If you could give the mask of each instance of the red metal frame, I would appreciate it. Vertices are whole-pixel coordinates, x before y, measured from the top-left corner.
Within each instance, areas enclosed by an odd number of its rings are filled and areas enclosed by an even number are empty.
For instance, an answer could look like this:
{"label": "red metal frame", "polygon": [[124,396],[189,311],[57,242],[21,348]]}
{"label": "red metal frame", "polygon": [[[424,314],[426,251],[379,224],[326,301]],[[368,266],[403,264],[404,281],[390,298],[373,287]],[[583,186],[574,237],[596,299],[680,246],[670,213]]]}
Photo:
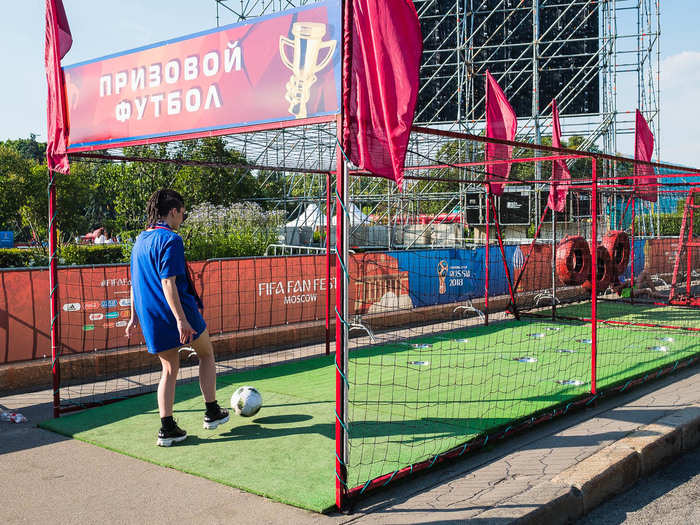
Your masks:
{"label": "red metal frame", "polygon": [[514,292],[514,286],[513,288],[510,272],[507,264],[504,246],[499,223],[494,204],[493,197],[489,191],[488,198],[489,203],[486,206],[490,205],[492,209],[494,216],[494,222],[497,229],[497,234],[500,251],[501,253],[508,285],[510,297],[513,304],[515,303]]}
{"label": "red metal frame", "polygon": [[[347,503],[349,497],[434,464],[463,454],[474,445],[487,443],[488,435],[417,464],[380,477],[360,487],[348,489],[347,480],[345,438],[345,405],[346,381],[344,363],[347,350],[345,346],[345,321],[344,300],[346,292],[344,284],[345,274],[340,259],[344,246],[343,234],[345,222],[344,207],[338,202],[337,210],[336,253],[338,260],[336,264],[336,374],[336,460],[335,464],[336,484],[336,503],[341,510]],[[294,127],[335,121],[337,126],[337,189],[339,201],[346,190],[342,172],[346,169],[343,150],[343,134],[344,114],[342,109],[340,114],[296,120],[197,132],[183,135],[158,137],[135,141],[126,141],[68,149],[70,154],[80,154],[84,157],[116,159],[118,157],[86,153],[126,146],[153,144],[189,139]],[[512,163],[583,158],[591,157],[593,165],[591,188],[592,194],[592,216],[597,217],[597,190],[600,182],[608,179],[597,179],[596,160],[635,162],[633,159],[599,153],[586,153],[566,148],[557,148],[523,142],[494,139],[476,135],[414,126],[414,132],[487,143],[501,144],[551,153],[549,157],[516,158],[507,160],[449,165],[431,165],[406,167],[411,170],[451,167],[487,166],[504,162]],[[56,188],[52,177],[49,187],[49,240],[50,260],[52,366],[54,386],[54,416],[58,417],[60,399],[58,390],[60,377],[58,354],[58,299],[57,295],[58,279],[55,256],[56,242]],[[592,302],[591,319],[592,347],[591,396],[568,405],[559,414],[567,412],[569,406],[587,404],[596,398],[596,384],[597,324],[602,321],[597,319],[597,272],[596,249],[592,249]],[[343,37],[342,108],[348,108],[349,59],[352,12],[352,2],[344,1],[343,6]],[[490,229],[490,213],[493,206],[491,188],[487,183],[487,205],[485,269],[485,323],[488,324]],[[678,170],[677,174],[663,175],[669,177],[700,173],[700,169],[691,169],[668,164],[637,161],[638,165]],[[517,429],[527,427],[537,421],[533,419],[506,429],[498,437],[503,437]],[[508,272],[498,221],[495,217],[501,251]],[[330,254],[330,220],[327,220],[326,248]],[[550,419],[557,414],[557,409],[536,419],[540,421]],[[593,243],[597,246],[597,229],[595,219],[592,224]],[[171,162],[173,161],[135,158],[131,160],[143,162]],[[327,350],[330,345],[330,326],[327,318]],[[327,171],[285,169],[289,171],[302,171],[328,174]],[[330,217],[330,193],[327,193],[327,217]],[[271,167],[241,166],[251,169],[274,169]],[[524,181],[502,181],[503,184],[522,184]],[[327,265],[327,275],[330,282],[330,259]],[[508,275],[512,301],[514,291]],[[571,189],[589,187],[572,185]],[[327,289],[327,299],[330,298],[330,285]],[[328,191],[330,192],[330,174],[328,175]]]}
{"label": "red metal frame", "polygon": [[[342,8],[343,40],[341,53],[342,67],[341,96],[341,111],[337,118],[336,132],[337,136],[336,159],[337,164],[336,179],[336,331],[335,349],[336,381],[335,430],[335,486],[336,506],[341,510],[346,508],[348,487],[347,483],[346,416],[345,409],[346,405],[347,379],[346,337],[347,331],[345,324],[347,315],[345,308],[345,269],[342,258],[346,251],[344,233],[345,227],[345,203],[341,201],[346,192],[346,167],[344,147],[346,143],[344,135],[345,109],[349,107],[350,97],[350,71],[351,63],[353,2],[344,1]],[[330,216],[330,208],[326,215]]]}
{"label": "red metal frame", "polygon": [[116,148],[172,142],[201,138],[220,136],[294,127],[336,121],[336,115],[323,115],[325,116],[313,117],[304,119],[281,121],[245,126],[227,128],[189,133],[174,136],[172,135],[136,140],[123,140],[112,143],[79,147],[68,147],[66,151],[70,154],[81,152],[100,151]]}
{"label": "red metal frame", "polygon": [[331,174],[327,172],[326,179],[326,282],[327,284],[325,293],[326,297],[326,317],[325,321],[326,341],[326,355],[330,355],[330,340],[331,294],[330,290],[331,262],[330,264],[331,256],[331,183]]}
{"label": "red metal frame", "polygon": [[[463,444],[437,455],[432,458],[397,470],[368,481],[363,485],[351,488],[348,492],[348,498],[356,498],[368,492],[386,485],[390,482],[404,478],[412,474],[427,470],[434,466],[453,460],[469,452],[484,448],[490,442],[503,439],[528,429],[536,425],[566,414],[571,410],[583,408],[596,401],[599,395],[591,393],[580,398],[560,405],[554,408],[507,426],[501,430],[497,430],[489,434],[481,435]],[[627,388],[670,373],[674,371],[691,365],[697,361],[698,357],[692,357],[684,361],[677,361],[671,366],[659,369],[655,374],[646,374],[611,387],[606,391],[612,394],[624,392]]]}
{"label": "red metal frame", "polygon": [[[530,246],[530,250],[524,261],[523,265],[519,271],[514,284],[513,285],[513,290],[516,291],[519,284],[532,254],[534,250],[532,250],[538,237],[545,218],[547,212],[550,208],[546,205],[541,217],[536,231],[532,242]],[[517,308],[514,299],[512,302],[512,308]]]}
{"label": "red metal frame", "polygon": [[596,159],[592,157],[592,171],[593,181],[591,187],[592,192],[591,199],[591,207],[592,223],[591,234],[593,246],[591,257],[592,268],[591,285],[592,302],[591,305],[591,337],[592,341],[591,360],[591,394],[596,395],[597,359],[597,249],[598,245],[597,234],[597,220],[598,216],[597,209],[597,180]]}
{"label": "red metal frame", "polygon": [[[700,247],[700,242],[694,241],[693,226],[694,210],[700,206],[694,203],[695,194],[700,194],[700,188],[692,188],[688,193],[686,200],[684,212],[679,237],[674,264],[674,268],[669,297],[669,303],[676,305],[697,306],[690,296],[691,282],[692,260],[692,252],[691,248],[696,248]],[[675,290],[677,283],[680,259],[684,247],[686,250],[686,291],[685,296],[678,299],[675,298]]]}

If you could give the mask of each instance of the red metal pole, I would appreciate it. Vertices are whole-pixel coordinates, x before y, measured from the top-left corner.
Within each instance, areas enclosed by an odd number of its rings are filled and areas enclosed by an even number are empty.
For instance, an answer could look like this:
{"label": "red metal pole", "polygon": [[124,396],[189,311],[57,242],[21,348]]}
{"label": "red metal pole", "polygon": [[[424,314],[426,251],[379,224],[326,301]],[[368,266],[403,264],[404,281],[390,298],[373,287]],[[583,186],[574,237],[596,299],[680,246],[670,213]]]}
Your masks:
{"label": "red metal pole", "polygon": [[331,253],[331,175],[329,171],[326,175],[327,196],[326,194],[326,253],[326,315],[325,324],[326,346],[326,355],[330,355],[330,330],[331,300],[331,292],[330,294],[331,283],[330,279],[331,275],[330,263]]}
{"label": "red metal pole", "polygon": [[591,356],[591,393],[596,395],[596,377],[597,355],[597,217],[597,187],[596,158],[592,158],[592,188],[591,203],[592,229],[591,233],[593,249],[592,250],[592,277],[591,281],[592,297],[592,301],[591,316],[592,320],[591,327],[592,351]]}
{"label": "red metal pole", "polygon": [[690,300],[692,262],[692,255],[691,246],[693,239],[694,202],[693,196],[691,192],[690,204],[689,209],[690,213],[686,246],[686,256],[687,260],[686,275],[686,298]]}
{"label": "red metal pole", "polygon": [[[337,194],[336,211],[336,336],[335,340],[336,388],[336,410],[335,433],[336,457],[336,504],[339,509],[343,508],[345,495],[347,491],[346,481],[347,477],[347,471],[345,463],[345,431],[344,427],[345,411],[344,358],[344,326],[343,321],[346,314],[343,310],[344,279],[345,280],[343,265],[347,262],[342,260],[344,217],[343,204],[340,200],[344,190],[343,175],[345,165],[342,149],[338,145],[336,154],[337,159],[336,190]],[[338,117],[338,128],[342,135],[342,117]]]}
{"label": "red metal pole", "polygon": [[344,137],[344,113],[350,102],[351,35],[353,2],[345,0],[343,4],[342,21],[343,28],[341,96],[343,105],[336,121],[337,144],[336,151],[336,218],[336,322],[335,359],[336,371],[335,448],[336,506],[342,511],[345,507],[348,492],[347,481],[347,465],[348,453],[347,449],[346,418],[347,393],[346,378],[347,370],[346,327],[344,323],[347,313],[345,309],[347,292],[345,288],[345,270],[348,264],[347,259],[343,261],[343,257],[348,254],[345,242],[345,217],[344,210],[345,202],[341,202],[347,193],[346,183],[347,171],[343,148],[346,144]]}
{"label": "red metal pole", "polygon": [[635,196],[631,195],[628,199],[627,203],[618,223],[618,229],[622,229],[622,226],[624,222],[625,217],[631,201],[632,201],[634,197]]}
{"label": "red metal pole", "polygon": [[488,183],[487,188],[486,224],[486,235],[485,258],[485,296],[484,319],[484,324],[488,326],[489,306],[489,269],[490,227],[489,225],[490,221],[490,207],[488,204],[491,194],[490,184]]}
{"label": "red metal pole", "polygon": [[526,268],[531,255],[534,251],[534,246],[539,235],[540,230],[544,220],[546,214],[549,208],[546,205],[544,211],[540,219],[538,227],[536,231],[532,243],[531,241],[530,250],[527,256],[521,269],[520,269],[515,282],[512,288],[516,291],[522,277]]}
{"label": "red metal pole", "polygon": [[56,226],[56,186],[55,182],[56,172],[49,171],[49,186],[48,190],[49,204],[49,253],[50,257],[49,262],[50,269],[49,276],[49,287],[51,304],[50,308],[51,312],[51,332],[50,336],[51,344],[52,366],[53,400],[53,414],[56,419],[60,414],[60,397],[59,393],[60,383],[60,368],[58,347],[59,347],[58,315],[59,311],[57,259],[56,252],[57,239]]}
{"label": "red metal pole", "polygon": [[510,272],[507,263],[506,256],[501,233],[500,228],[500,224],[496,213],[495,206],[493,202],[493,197],[489,195],[489,203],[492,208],[494,216],[494,220],[497,230],[497,235],[498,239],[499,247],[503,260],[509,292],[513,306],[515,304],[514,292],[514,288],[512,285]]}
{"label": "red metal pole", "polygon": [[634,285],[635,263],[635,235],[636,207],[636,200],[633,194],[630,198],[632,202],[632,212],[631,235],[631,245],[630,249],[631,261],[630,292],[630,302],[634,303]]}

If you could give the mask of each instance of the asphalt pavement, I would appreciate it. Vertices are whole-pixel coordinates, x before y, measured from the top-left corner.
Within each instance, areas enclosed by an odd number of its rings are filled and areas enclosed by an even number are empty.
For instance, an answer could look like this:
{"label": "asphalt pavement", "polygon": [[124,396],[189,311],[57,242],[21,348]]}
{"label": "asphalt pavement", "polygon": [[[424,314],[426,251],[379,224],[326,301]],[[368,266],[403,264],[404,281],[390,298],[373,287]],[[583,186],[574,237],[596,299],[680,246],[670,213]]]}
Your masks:
{"label": "asphalt pavement", "polygon": [[649,477],[642,479],[632,488],[608,501],[577,522],[577,525],[615,525],[619,524],[634,525],[660,524],[669,525],[700,524],[700,448],[685,454]]}
{"label": "asphalt pavement", "polygon": [[[0,521],[9,524],[53,521],[60,523],[211,523],[432,524],[465,522],[481,524],[530,523],[571,523],[630,488],[685,453],[683,462],[698,464],[696,449],[700,441],[700,369],[697,365],[644,384],[621,394],[602,398],[596,405],[558,418],[504,440],[495,440],[486,448],[463,459],[373,494],[358,503],[349,514],[322,515],[287,506],[217,483],[129,457],[37,428],[35,423],[52,416],[50,391],[0,396],[0,409],[23,412],[31,421],[19,425],[0,421],[0,500],[4,503]],[[691,519],[683,523],[700,523],[692,499],[697,500],[697,481],[687,496],[675,495],[679,480],[696,478],[673,472],[676,477],[648,490],[647,499],[661,502],[657,496],[668,492],[668,506],[662,511]],[[613,520],[631,511],[619,504],[604,515]],[[627,503],[632,511],[646,510],[648,504]],[[635,488],[627,494],[637,494],[641,489]]]}

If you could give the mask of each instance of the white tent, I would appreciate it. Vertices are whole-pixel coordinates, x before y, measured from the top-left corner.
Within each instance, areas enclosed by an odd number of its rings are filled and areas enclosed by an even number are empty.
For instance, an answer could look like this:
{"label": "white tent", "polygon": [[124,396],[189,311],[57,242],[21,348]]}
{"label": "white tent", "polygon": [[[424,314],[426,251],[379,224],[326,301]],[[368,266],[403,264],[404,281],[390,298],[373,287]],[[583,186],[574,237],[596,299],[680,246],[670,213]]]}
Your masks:
{"label": "white tent", "polygon": [[[313,203],[308,205],[304,211],[296,218],[286,224],[286,227],[298,228],[301,227],[325,227],[326,223],[326,218],[324,214],[317,204]],[[369,217],[365,214],[354,204],[350,203],[347,208],[349,213],[351,226],[369,225]],[[331,223],[334,227],[336,223],[336,216],[334,211],[332,218]]]}
{"label": "white tent", "polygon": [[325,218],[325,214],[323,214],[317,204],[312,203],[308,205],[304,211],[296,218],[286,224],[286,227],[294,228],[324,226],[326,223]]}
{"label": "white tent", "polygon": [[[369,225],[369,217],[365,214],[354,204],[350,203],[347,207],[350,217],[350,226]],[[335,225],[336,221],[336,217],[334,214],[332,221],[332,225]]]}

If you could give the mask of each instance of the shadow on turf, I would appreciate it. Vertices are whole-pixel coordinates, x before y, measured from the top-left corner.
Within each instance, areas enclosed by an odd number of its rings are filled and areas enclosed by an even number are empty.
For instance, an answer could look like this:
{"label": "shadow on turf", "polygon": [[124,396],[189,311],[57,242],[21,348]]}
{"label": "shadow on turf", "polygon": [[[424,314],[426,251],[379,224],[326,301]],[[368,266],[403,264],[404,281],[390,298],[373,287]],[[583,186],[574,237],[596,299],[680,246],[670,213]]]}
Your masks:
{"label": "shadow on turf", "polygon": [[289,414],[287,415],[269,416],[257,418],[251,421],[254,423],[259,424],[284,424],[300,422],[305,421],[312,419],[312,416],[304,414]]}

